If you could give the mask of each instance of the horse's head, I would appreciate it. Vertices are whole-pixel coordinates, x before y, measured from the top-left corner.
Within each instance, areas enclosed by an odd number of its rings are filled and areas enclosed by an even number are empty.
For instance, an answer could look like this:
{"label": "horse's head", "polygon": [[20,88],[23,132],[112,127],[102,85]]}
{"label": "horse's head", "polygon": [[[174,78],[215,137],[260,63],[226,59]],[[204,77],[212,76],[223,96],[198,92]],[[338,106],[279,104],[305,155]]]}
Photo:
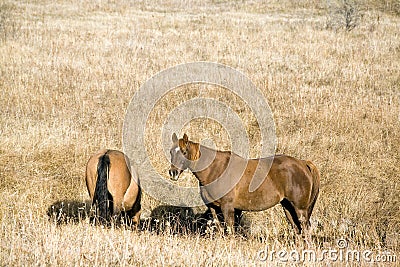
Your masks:
{"label": "horse's head", "polygon": [[183,171],[191,166],[192,161],[199,159],[199,144],[194,143],[189,140],[187,135],[185,133],[182,139],[178,139],[175,133],[172,136],[172,140],[173,144],[170,150],[171,160],[171,167],[169,171],[172,180],[176,181],[179,177],[179,176]]}

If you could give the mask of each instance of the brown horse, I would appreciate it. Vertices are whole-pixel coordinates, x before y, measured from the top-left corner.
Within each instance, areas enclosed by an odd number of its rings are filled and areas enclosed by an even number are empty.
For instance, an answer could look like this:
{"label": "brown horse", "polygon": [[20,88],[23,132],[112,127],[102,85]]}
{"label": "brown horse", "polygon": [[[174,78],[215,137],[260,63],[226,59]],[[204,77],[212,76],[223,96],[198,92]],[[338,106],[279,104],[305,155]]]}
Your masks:
{"label": "brown horse", "polygon": [[86,183],[88,191],[92,201],[92,206],[96,207],[98,217],[101,222],[109,222],[112,217],[116,216],[126,215],[129,220],[128,223],[134,223],[138,225],[140,217],[141,205],[141,191],[137,174],[131,171],[129,160],[125,154],[119,151],[103,149],[92,155],[88,161],[86,169]]}
{"label": "brown horse", "polygon": [[[286,155],[277,155],[273,157],[257,159],[244,159],[233,152],[225,151],[217,151],[188,140],[186,133],[179,141],[175,133],[172,137],[173,145],[170,151],[171,155],[171,167],[169,173],[172,180],[177,180],[182,171],[188,168],[195,176],[199,180],[201,197],[209,208],[222,211],[223,217],[226,224],[228,233],[234,231],[235,218],[240,219],[241,211],[259,211],[268,209],[279,203],[283,206],[287,218],[299,234],[306,231],[310,224],[309,220],[319,192],[320,176],[316,166],[309,161],[300,160]],[[255,190],[250,190],[252,178],[261,174],[262,182]]]}

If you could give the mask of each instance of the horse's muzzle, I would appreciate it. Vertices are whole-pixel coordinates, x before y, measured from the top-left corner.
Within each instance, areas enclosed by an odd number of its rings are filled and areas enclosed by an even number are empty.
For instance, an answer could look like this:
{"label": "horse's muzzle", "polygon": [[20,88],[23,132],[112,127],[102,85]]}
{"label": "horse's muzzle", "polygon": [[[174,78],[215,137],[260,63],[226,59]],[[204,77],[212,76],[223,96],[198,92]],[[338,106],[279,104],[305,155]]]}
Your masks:
{"label": "horse's muzzle", "polygon": [[171,178],[173,181],[177,181],[180,173],[179,170],[175,169],[170,169],[169,172],[169,174]]}

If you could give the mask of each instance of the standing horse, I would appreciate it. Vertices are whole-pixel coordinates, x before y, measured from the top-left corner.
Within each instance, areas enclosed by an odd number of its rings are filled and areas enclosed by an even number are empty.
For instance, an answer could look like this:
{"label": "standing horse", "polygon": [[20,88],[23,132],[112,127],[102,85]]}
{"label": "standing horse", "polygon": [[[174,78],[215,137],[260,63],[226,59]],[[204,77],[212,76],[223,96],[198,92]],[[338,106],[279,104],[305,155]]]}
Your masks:
{"label": "standing horse", "polygon": [[92,201],[92,206],[96,206],[99,218],[101,222],[109,222],[112,216],[126,215],[131,222],[138,225],[140,217],[141,205],[141,190],[139,186],[139,181],[136,172],[131,172],[130,164],[128,157],[119,151],[103,149],[91,156],[87,163],[86,172],[86,183],[88,191]]}
{"label": "standing horse", "polygon": [[[239,219],[242,211],[259,211],[268,209],[279,203],[283,206],[286,216],[299,235],[307,230],[310,224],[309,220],[319,192],[320,178],[319,172],[313,162],[301,160],[285,155],[277,155],[273,157],[247,160],[232,152],[226,151],[217,151],[189,140],[186,134],[179,140],[174,132],[172,139],[173,145],[170,151],[171,155],[171,167],[169,171],[172,180],[177,180],[184,169],[189,169],[199,181],[201,196],[207,206],[215,210],[221,210],[226,224],[228,233],[234,231],[235,217]],[[254,190],[250,190],[253,176],[262,178],[262,183]],[[263,176],[260,177],[260,169]]]}

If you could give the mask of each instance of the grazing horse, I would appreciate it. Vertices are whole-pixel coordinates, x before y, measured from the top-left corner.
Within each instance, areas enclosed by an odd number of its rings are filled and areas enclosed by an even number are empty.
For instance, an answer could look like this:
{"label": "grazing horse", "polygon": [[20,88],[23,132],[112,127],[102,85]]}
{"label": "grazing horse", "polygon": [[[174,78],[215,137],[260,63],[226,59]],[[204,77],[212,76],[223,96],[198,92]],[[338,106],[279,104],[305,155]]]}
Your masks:
{"label": "grazing horse", "polygon": [[86,183],[88,191],[92,201],[92,206],[96,206],[97,214],[101,222],[109,222],[111,218],[115,216],[126,215],[129,220],[128,223],[134,223],[138,225],[140,217],[141,205],[141,191],[137,174],[131,169],[128,157],[121,152],[116,150],[112,150],[102,149],[91,156],[87,163],[86,172]]}
{"label": "grazing horse", "polygon": [[[299,235],[304,233],[310,225],[309,220],[319,192],[320,178],[319,172],[313,162],[301,160],[285,155],[277,155],[272,157],[257,159],[244,159],[231,151],[217,151],[189,140],[186,134],[179,140],[174,132],[172,139],[173,145],[170,151],[171,157],[171,167],[169,171],[172,180],[176,181],[183,170],[189,169],[199,181],[201,196],[208,208],[221,211],[229,233],[234,232],[235,217],[240,220],[242,211],[259,211],[268,209],[279,203],[283,206],[287,218]],[[261,170],[262,183],[252,191],[251,182],[254,176],[260,175]]]}

